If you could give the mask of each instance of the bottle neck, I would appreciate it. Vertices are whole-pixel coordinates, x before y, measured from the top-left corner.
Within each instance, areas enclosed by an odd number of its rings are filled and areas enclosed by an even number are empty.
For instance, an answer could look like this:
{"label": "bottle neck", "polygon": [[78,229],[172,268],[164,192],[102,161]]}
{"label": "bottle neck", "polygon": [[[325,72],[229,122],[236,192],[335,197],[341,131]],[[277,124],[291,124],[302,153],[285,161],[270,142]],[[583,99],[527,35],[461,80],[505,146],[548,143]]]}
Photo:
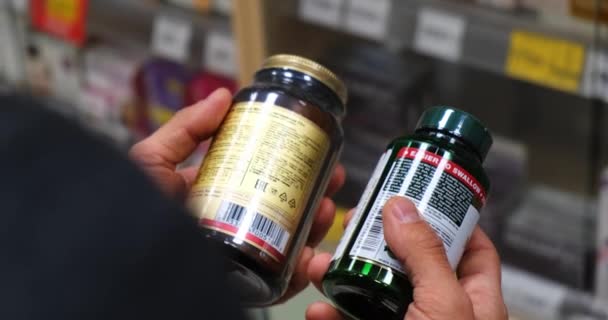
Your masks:
{"label": "bottle neck", "polygon": [[296,97],[314,104],[324,111],[329,112],[337,118],[341,120],[345,115],[345,107],[336,94],[323,83],[304,73],[293,70],[281,68],[262,69],[255,74],[254,81],[254,86],[265,86],[283,89]]}
{"label": "bottle neck", "polygon": [[450,132],[446,132],[425,128],[415,130],[415,134],[423,136],[437,141],[441,141],[442,143],[462,149],[473,155],[482,163],[483,163],[485,156],[482,156],[480,152],[474,147],[469,143],[460,137],[449,133]]}

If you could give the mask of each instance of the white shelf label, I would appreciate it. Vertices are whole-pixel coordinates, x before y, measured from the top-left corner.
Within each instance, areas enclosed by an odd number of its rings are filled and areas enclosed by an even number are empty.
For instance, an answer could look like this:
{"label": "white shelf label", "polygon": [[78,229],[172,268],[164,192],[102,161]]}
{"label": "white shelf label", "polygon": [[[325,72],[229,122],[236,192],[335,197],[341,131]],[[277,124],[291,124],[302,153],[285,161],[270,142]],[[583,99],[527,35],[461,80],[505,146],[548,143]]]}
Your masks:
{"label": "white shelf label", "polygon": [[345,25],[346,29],[352,33],[358,35],[376,40],[383,40],[386,38],[392,4],[391,0],[377,0],[373,1],[365,0],[350,0],[347,10]]}
{"label": "white shelf label", "polygon": [[3,43],[0,47],[0,79],[6,80],[12,84],[16,84],[22,81],[24,75],[23,74],[22,66],[21,45],[19,41],[19,35],[22,33],[17,30],[19,27],[15,21],[16,17],[11,17],[10,12],[3,9],[0,13],[0,43]]}
{"label": "white shelf label", "polygon": [[166,58],[179,62],[185,62],[189,56],[192,33],[192,25],[188,22],[165,16],[160,16],[155,19],[152,37],[152,44],[151,44],[153,53]]}
{"label": "white shelf label", "polygon": [[206,35],[204,58],[203,64],[207,70],[221,74],[230,77],[236,76],[237,72],[237,65],[236,46],[234,38],[229,34],[216,31],[211,31]]}
{"label": "white shelf label", "polygon": [[422,9],[419,14],[414,39],[414,49],[421,53],[454,62],[461,58],[464,37],[466,26],[466,22],[464,18],[460,16],[452,14],[440,12],[432,9]]}
{"label": "white shelf label", "polygon": [[22,14],[26,13],[28,9],[28,5],[29,5],[27,0],[12,0],[11,2],[14,10],[19,13]]}
{"label": "white shelf label", "polygon": [[230,15],[232,10],[232,0],[213,0],[212,5],[215,11],[222,13],[226,15]]}
{"label": "white shelf label", "polygon": [[509,309],[528,316],[534,316],[534,319],[561,319],[560,310],[562,305],[566,298],[567,290],[564,286],[538,277],[523,271],[503,265],[502,268],[502,289],[505,301]]}
{"label": "white shelf label", "polygon": [[300,0],[299,5],[299,14],[302,19],[321,25],[332,27],[339,27],[344,4],[344,0]]}
{"label": "white shelf label", "polygon": [[583,94],[588,97],[592,97],[601,99],[604,101],[608,102],[608,53],[595,50],[589,50],[585,71],[583,86]]}

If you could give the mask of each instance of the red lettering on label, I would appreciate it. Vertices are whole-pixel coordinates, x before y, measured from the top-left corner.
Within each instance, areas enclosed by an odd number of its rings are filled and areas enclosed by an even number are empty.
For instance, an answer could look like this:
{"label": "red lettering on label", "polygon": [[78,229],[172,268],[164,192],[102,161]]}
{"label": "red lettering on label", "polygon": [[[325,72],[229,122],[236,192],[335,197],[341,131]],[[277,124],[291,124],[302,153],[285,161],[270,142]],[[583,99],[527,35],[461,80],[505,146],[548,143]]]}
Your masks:
{"label": "red lettering on label", "polygon": [[[247,240],[254,244],[267,253],[272,257],[279,262],[283,262],[285,260],[285,256],[265,241],[253,234],[248,232],[245,236],[245,240]],[[238,228],[226,223],[219,221],[208,219],[201,219],[199,222],[202,226],[222,232],[235,236],[238,232]]]}
{"label": "red lettering on label", "polygon": [[[484,205],[486,200],[486,192],[478,181],[464,169],[454,162],[448,160],[445,165],[444,171],[456,178],[467,186]],[[438,167],[443,157],[433,153],[415,148],[410,148],[406,147],[401,149],[397,155],[399,158],[418,159],[422,162]],[[422,156],[419,154],[422,152]]]}

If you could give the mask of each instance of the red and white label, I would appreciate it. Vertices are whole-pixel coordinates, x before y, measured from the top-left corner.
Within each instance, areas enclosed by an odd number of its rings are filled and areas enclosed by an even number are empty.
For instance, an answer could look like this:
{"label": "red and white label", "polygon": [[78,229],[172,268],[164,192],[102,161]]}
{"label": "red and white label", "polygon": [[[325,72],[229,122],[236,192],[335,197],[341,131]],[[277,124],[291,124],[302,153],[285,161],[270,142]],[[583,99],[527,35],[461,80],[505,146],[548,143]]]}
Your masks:
{"label": "red and white label", "polygon": [[405,147],[395,152],[389,151],[389,158],[394,154],[393,160],[377,170],[380,172],[389,171],[379,184],[379,189],[374,185],[377,193],[371,198],[364,195],[358,207],[355,221],[361,226],[357,233],[347,232],[341,241],[338,251],[334,259],[339,259],[346,250],[349,243],[354,240],[353,244],[349,251],[349,256],[366,260],[390,268],[396,272],[405,274],[403,267],[391,254],[384,237],[382,215],[383,207],[389,199],[395,196],[407,197],[415,204],[422,216],[436,232],[442,241],[451,266],[455,269],[464,251],[467,242],[479,219],[479,213],[475,203],[479,200],[482,205],[486,198],[486,192],[477,179],[459,165],[450,160],[453,156],[450,152],[443,150],[436,153],[427,151],[425,146],[418,148]]}
{"label": "red and white label", "polygon": [[[469,189],[475,193],[476,197],[480,200],[483,205],[486,201],[486,192],[478,181],[463,168],[457,164],[451,161],[447,161],[445,164],[444,172],[448,173],[459,180],[466,185]],[[401,158],[414,159],[421,156],[421,162],[433,165],[433,166],[437,167],[444,158],[434,153],[433,153],[415,148],[404,148],[399,151],[398,157]]]}
{"label": "red and white label", "polygon": [[[265,252],[271,255],[272,258],[281,263],[285,261],[285,256],[280,252],[272,245],[253,234],[248,231],[244,236],[243,240],[247,240],[247,242],[254,245]],[[200,222],[202,226],[235,236],[235,239],[232,241],[236,241],[236,236],[239,231],[239,227],[226,223],[215,220],[207,219],[202,219]]]}

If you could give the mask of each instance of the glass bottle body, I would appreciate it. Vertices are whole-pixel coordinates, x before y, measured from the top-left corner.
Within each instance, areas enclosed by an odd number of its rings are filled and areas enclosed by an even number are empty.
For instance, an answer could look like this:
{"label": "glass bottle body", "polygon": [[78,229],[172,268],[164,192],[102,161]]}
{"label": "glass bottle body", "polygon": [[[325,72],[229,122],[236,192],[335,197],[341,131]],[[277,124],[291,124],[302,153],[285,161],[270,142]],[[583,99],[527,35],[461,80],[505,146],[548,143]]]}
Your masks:
{"label": "glass bottle body", "polygon": [[[412,301],[413,288],[402,268],[395,259],[383,238],[381,214],[381,208],[390,197],[396,195],[405,196],[414,201],[425,218],[432,226],[440,229],[442,225],[452,225],[452,230],[442,230],[442,237],[451,263],[454,268],[462,254],[459,245],[463,249],[476,223],[479,211],[485,201],[485,192],[489,187],[489,182],[482,168],[480,159],[468,145],[455,137],[432,131],[417,131],[414,135],[396,139],[388,147],[386,152],[381,158],[352,218],[323,281],[324,292],[342,311],[355,319],[403,319],[408,306]],[[450,206],[461,207],[461,211],[446,209]],[[461,205],[455,205],[454,199]]]}
{"label": "glass bottle body", "polygon": [[218,132],[202,165],[190,199],[195,214],[200,220],[204,236],[217,245],[229,257],[229,279],[237,286],[240,301],[249,306],[262,306],[271,304],[281,297],[286,290],[301,251],[306,242],[317,208],[325,190],[342,146],[341,104],[337,98],[333,98],[330,91],[315,79],[295,71],[277,68],[258,71],[254,84],[235,94],[232,107]]}

